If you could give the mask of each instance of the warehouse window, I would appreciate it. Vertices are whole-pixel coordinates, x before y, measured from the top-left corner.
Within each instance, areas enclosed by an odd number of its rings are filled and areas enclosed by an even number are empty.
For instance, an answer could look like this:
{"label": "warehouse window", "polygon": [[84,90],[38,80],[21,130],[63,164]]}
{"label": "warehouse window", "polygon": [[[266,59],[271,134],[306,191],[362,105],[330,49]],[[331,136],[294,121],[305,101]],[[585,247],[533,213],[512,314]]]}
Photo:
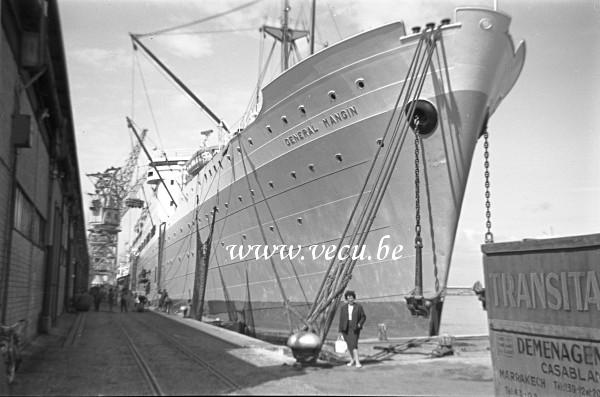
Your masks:
{"label": "warehouse window", "polygon": [[17,186],[15,194],[15,203],[14,228],[18,231],[33,243],[42,246],[44,241],[45,221],[41,215],[36,209],[32,202],[26,197],[22,189]]}

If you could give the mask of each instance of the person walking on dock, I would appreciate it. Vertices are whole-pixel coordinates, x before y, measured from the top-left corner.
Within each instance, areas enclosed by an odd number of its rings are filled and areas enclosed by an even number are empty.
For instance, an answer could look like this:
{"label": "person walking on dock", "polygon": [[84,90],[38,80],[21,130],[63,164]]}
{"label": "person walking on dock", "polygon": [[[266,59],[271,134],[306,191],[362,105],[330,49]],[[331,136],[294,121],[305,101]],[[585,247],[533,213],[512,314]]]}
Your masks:
{"label": "person walking on dock", "polygon": [[115,299],[115,294],[113,288],[110,288],[108,294],[108,299],[109,311],[112,312],[113,310],[114,303]]}
{"label": "person walking on dock", "polygon": [[164,291],[160,289],[158,290],[159,298],[158,305],[158,309],[162,311],[163,310],[165,297],[166,290]]}
{"label": "person walking on dock", "polygon": [[92,287],[91,292],[92,295],[94,300],[94,307],[96,312],[98,312],[100,308],[100,305],[102,300],[102,296],[101,291],[99,287],[95,286],[96,287]]}
{"label": "person walking on dock", "polygon": [[121,293],[120,300],[120,311],[123,312],[127,312],[128,310],[128,291],[127,289],[123,289]]}
{"label": "person walking on dock", "polygon": [[355,292],[348,289],[344,295],[347,303],[342,306],[340,310],[339,321],[339,330],[347,344],[348,352],[352,360],[346,365],[351,366],[355,364],[357,368],[363,367],[362,366],[359,360],[358,349],[358,341],[360,334],[360,332],[366,320],[366,316],[362,305],[355,302],[356,296]]}
{"label": "person walking on dock", "polygon": [[167,292],[166,290],[167,289],[163,290],[164,302],[164,309],[167,314],[169,314],[171,313],[172,305],[172,301]]}

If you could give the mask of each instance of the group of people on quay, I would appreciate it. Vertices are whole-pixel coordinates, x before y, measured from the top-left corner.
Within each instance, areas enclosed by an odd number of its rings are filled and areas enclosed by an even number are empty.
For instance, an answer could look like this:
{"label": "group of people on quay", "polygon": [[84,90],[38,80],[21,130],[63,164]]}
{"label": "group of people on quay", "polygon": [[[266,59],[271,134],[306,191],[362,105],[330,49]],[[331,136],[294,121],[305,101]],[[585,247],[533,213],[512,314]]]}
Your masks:
{"label": "group of people on quay", "polygon": [[143,311],[153,305],[158,310],[168,314],[181,313],[186,318],[190,312],[191,300],[174,310],[173,302],[165,288],[158,291],[158,298],[151,302],[145,294],[139,291],[132,291],[126,287],[106,285],[96,285],[91,287],[88,291],[82,291],[74,296],[71,304],[72,310],[86,311],[90,310],[101,311],[101,304],[107,304],[109,313],[115,311],[115,306],[119,306],[120,312],[137,311]]}
{"label": "group of people on quay", "polygon": [[106,285],[96,285],[91,287],[88,291],[81,291],[73,297],[73,300],[71,305],[74,310],[85,311],[91,310],[93,305],[93,311],[100,311],[103,303],[107,304],[109,313],[115,311],[115,306],[119,306],[120,312],[127,312],[131,310],[143,311],[151,304],[145,294],[137,291],[132,291],[125,287]]}

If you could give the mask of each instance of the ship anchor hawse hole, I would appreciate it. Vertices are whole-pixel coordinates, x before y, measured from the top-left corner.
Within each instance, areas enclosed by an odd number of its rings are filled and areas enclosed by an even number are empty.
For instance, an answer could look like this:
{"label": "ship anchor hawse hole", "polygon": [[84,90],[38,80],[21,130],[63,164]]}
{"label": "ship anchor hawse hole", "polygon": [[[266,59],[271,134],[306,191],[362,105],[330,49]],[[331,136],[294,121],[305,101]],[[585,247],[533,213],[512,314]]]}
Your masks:
{"label": "ship anchor hawse hole", "polygon": [[[414,108],[414,113],[411,121],[410,122],[410,126],[414,131],[416,127],[415,121],[418,120],[418,130],[421,135],[426,135],[434,131],[438,123],[438,114],[436,109],[432,103],[425,100],[420,99],[415,101]],[[412,107],[414,102],[409,102],[405,108],[405,114],[408,116]]]}

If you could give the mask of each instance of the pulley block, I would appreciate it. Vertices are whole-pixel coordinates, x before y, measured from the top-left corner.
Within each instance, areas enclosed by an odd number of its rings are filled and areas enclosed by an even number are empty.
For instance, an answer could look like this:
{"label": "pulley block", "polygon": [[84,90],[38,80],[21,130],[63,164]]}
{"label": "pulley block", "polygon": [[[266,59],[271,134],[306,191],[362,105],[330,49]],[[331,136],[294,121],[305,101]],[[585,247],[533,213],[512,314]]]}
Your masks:
{"label": "pulley block", "polygon": [[431,307],[433,306],[432,299],[429,299],[422,296],[416,295],[410,295],[405,297],[406,302],[409,310],[413,316],[429,317]]}

